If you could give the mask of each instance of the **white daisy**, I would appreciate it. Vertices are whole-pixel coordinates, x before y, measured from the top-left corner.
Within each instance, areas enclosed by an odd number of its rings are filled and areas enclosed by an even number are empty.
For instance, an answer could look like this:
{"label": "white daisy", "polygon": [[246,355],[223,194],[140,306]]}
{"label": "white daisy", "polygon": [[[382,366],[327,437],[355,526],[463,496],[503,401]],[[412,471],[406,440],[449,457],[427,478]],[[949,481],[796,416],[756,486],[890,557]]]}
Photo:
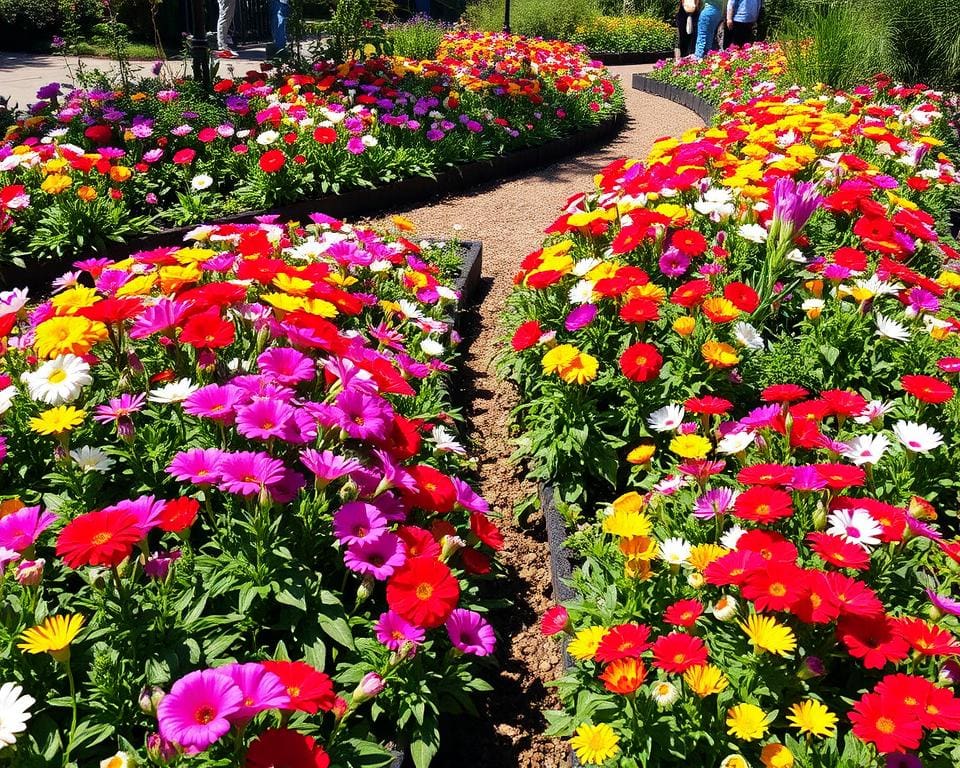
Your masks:
{"label": "white daisy", "polygon": [[679,427],[683,420],[685,413],[684,407],[679,405],[672,404],[663,407],[650,414],[647,420],[649,427],[655,431],[660,432],[667,432],[672,431]]}
{"label": "white daisy", "polygon": [[943,444],[943,436],[931,427],[908,421],[900,420],[894,424],[893,431],[896,437],[907,450],[918,453],[927,453]]}
{"label": "white daisy", "polygon": [[745,321],[739,321],[734,324],[732,331],[735,339],[739,344],[748,349],[757,350],[762,350],[764,347],[764,342],[758,330],[751,324]]}
{"label": "white daisy", "polygon": [[423,313],[418,305],[406,299],[402,299],[398,302],[401,312],[405,318],[410,319],[418,320],[424,317]]}
{"label": "white daisy", "polygon": [[11,290],[0,292],[0,318],[9,314],[19,312],[28,303],[28,291],[25,289],[15,288]]}
{"label": "white daisy", "polygon": [[688,561],[691,553],[692,545],[687,541],[679,537],[672,537],[663,541],[660,546],[658,557],[670,565],[681,565]]}
{"label": "white daisy", "polygon": [[171,382],[152,391],[147,399],[154,403],[171,403],[182,402],[199,389],[198,385],[194,383],[189,379],[185,378]]}
{"label": "white daisy", "polygon": [[717,444],[717,452],[723,454],[730,455],[740,453],[753,443],[756,436],[754,432],[749,430],[742,430],[742,431],[725,435]]}
{"label": "white daisy", "polygon": [[816,298],[809,298],[802,301],[801,308],[804,312],[817,311],[822,311],[825,305],[824,300]]}
{"label": "white daisy", "polygon": [[827,533],[837,536],[852,544],[858,545],[867,550],[880,543],[880,535],[883,531],[883,527],[864,509],[856,508],[852,509],[839,509],[829,514]]}
{"label": "white daisy", "polygon": [[704,192],[701,199],[694,204],[694,209],[714,221],[719,221],[733,215],[736,210],[733,200],[732,190],[711,187]]}
{"label": "white daisy", "polygon": [[711,606],[710,610],[714,617],[720,621],[729,621],[737,614],[738,604],[734,597],[730,595],[723,595]]}
{"label": "white daisy", "polygon": [[436,445],[436,450],[443,453],[455,453],[459,455],[465,455],[467,450],[455,439],[454,435],[450,432],[442,425],[437,425],[432,429],[431,438]]}
{"label": "white daisy", "polygon": [[279,133],[272,130],[267,130],[260,133],[255,139],[258,144],[262,146],[267,146],[276,142],[279,138]]}
{"label": "white daisy", "polygon": [[864,464],[873,465],[880,461],[891,444],[888,438],[882,434],[878,433],[873,435],[860,435],[845,443],[841,453],[853,463],[859,466]]}
{"label": "white daisy", "polygon": [[858,415],[854,417],[854,421],[859,424],[867,424],[880,419],[893,408],[893,403],[885,402],[881,400],[871,400]]}
{"label": "white daisy", "polygon": [[680,693],[678,688],[670,682],[665,680],[661,680],[652,684],[650,692],[650,696],[658,706],[665,709],[670,707],[678,700]]}
{"label": "white daisy", "polygon": [[601,263],[600,259],[592,257],[588,258],[582,259],[575,264],[572,270],[572,274],[578,277],[583,277]]}
{"label": "white daisy", "polygon": [[578,305],[589,303],[593,301],[594,287],[594,282],[586,280],[580,280],[569,290],[568,297],[570,303]]}
{"label": "white daisy", "polygon": [[11,407],[13,399],[17,394],[18,390],[13,384],[0,390],[0,416]]}
{"label": "white daisy", "polygon": [[17,741],[17,735],[26,730],[26,723],[31,717],[29,710],[36,702],[32,696],[23,694],[23,688],[19,685],[12,682],[8,682],[0,686],[0,748],[11,746]]}
{"label": "white daisy", "polygon": [[195,191],[200,191],[205,190],[212,186],[213,182],[213,178],[207,174],[197,174],[191,181],[191,188]]}
{"label": "white daisy", "polygon": [[78,397],[83,387],[91,383],[90,365],[81,358],[72,354],[64,354],[46,362],[35,371],[24,372],[21,376],[21,381],[26,385],[31,398],[52,405],[60,405],[71,402]]}
{"label": "white daisy", "polygon": [[421,350],[427,355],[433,357],[439,357],[443,355],[445,351],[444,345],[431,338],[425,338],[420,343]]}
{"label": "white daisy", "polygon": [[100,768],[135,768],[136,763],[126,752],[118,751],[114,756],[105,759],[100,762]]}
{"label": "white daisy", "polygon": [[880,337],[902,342],[906,342],[910,340],[911,335],[909,330],[905,326],[898,322],[884,316],[878,312],[875,315],[875,320],[877,327],[876,335]]}
{"label": "white daisy", "polygon": [[737,546],[740,539],[746,532],[744,528],[738,525],[734,525],[722,535],[720,543],[724,547],[731,550],[737,549]]}
{"label": "white daisy", "polygon": [[741,237],[749,241],[760,244],[765,243],[768,237],[768,232],[763,226],[756,224],[747,224],[741,226],[738,231]]}
{"label": "white daisy", "polygon": [[110,458],[102,449],[86,446],[70,451],[70,456],[84,473],[91,472],[106,472],[110,470],[115,463],[114,459]]}

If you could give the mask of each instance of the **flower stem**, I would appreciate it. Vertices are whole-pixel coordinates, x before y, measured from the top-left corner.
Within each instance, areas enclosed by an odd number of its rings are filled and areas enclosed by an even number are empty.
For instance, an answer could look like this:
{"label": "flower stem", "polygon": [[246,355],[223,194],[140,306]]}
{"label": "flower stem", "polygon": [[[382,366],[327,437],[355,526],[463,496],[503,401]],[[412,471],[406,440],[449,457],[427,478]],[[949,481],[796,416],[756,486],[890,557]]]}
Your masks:
{"label": "flower stem", "polygon": [[77,722],[77,701],[75,681],[69,661],[65,662],[65,669],[68,681],[71,700],[71,723],[67,745],[64,754],[63,767],[67,768],[75,737]]}

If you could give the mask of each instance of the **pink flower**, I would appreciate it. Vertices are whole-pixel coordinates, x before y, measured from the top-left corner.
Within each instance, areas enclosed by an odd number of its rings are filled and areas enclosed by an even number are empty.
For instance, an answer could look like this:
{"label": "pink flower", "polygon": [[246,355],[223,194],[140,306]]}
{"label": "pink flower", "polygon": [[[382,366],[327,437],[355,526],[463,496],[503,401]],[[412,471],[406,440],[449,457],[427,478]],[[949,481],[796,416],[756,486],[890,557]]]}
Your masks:
{"label": "pink flower", "polygon": [[378,580],[386,580],[405,562],[406,558],[403,542],[398,536],[387,531],[375,539],[368,539],[349,545],[344,557],[344,562],[347,568],[363,575],[369,575]]}
{"label": "pink flower", "polygon": [[454,610],[446,621],[445,626],[451,641],[456,648],[462,652],[480,656],[490,655],[494,651],[496,644],[496,639],[494,631],[490,624],[476,612],[461,608]]}
{"label": "pink flower", "polygon": [[111,398],[107,405],[97,406],[93,419],[100,423],[119,422],[134,413],[139,412],[143,408],[146,398],[144,394],[132,395],[125,393],[116,398]]}
{"label": "pink flower", "polygon": [[103,511],[120,511],[132,513],[136,519],[136,524],[142,537],[146,537],[149,532],[155,527],[166,504],[165,500],[157,500],[153,495],[145,495],[133,500],[123,500],[112,506],[106,507]]}
{"label": "pink flower", "polygon": [[313,449],[304,449],[301,453],[301,461],[316,477],[321,487],[360,468],[361,464],[355,459],[349,459],[339,456],[328,450],[320,451]]}
{"label": "pink flower", "polygon": [[268,671],[259,663],[232,663],[216,669],[213,671],[229,679],[242,692],[242,699],[239,709],[228,718],[234,722],[242,722],[250,719],[260,712],[269,709],[284,709],[290,705],[290,697],[285,686],[277,675]]}
{"label": "pink flower", "polygon": [[340,393],[335,402],[340,411],[337,424],[350,436],[359,439],[381,441],[386,439],[392,425],[392,411],[387,403],[381,398],[352,387]]}
{"label": "pink flower", "polygon": [[297,350],[287,347],[278,347],[266,351],[257,358],[257,362],[262,372],[282,384],[293,385],[300,382],[313,380],[315,373],[315,365],[312,359]]}
{"label": "pink flower", "polygon": [[270,485],[278,482],[284,478],[284,466],[282,462],[262,452],[245,452],[222,453],[218,467],[220,474],[219,488],[224,491],[241,495],[254,495]]}
{"label": "pink flower", "polygon": [[39,505],[22,508],[0,519],[0,547],[22,553],[34,545],[40,534],[58,518],[53,513],[45,512],[41,514]]}
{"label": "pink flower", "polygon": [[285,402],[271,399],[260,399],[237,409],[236,427],[238,432],[246,438],[268,440],[275,438],[283,439],[295,415],[294,408]]}
{"label": "pink flower", "polygon": [[425,635],[425,630],[409,622],[393,610],[389,610],[381,614],[375,626],[376,635],[379,642],[390,650],[397,651],[407,644],[418,645],[423,642]]}
{"label": "pink flower", "polygon": [[380,510],[374,505],[359,501],[352,501],[341,506],[333,516],[333,522],[332,526],[334,535],[341,544],[352,544],[377,538],[387,530],[387,521]]}
{"label": "pink flower", "polygon": [[201,485],[210,485],[221,481],[220,464],[224,452],[219,449],[213,448],[206,449],[194,448],[176,454],[167,469],[168,473],[178,480]]}
{"label": "pink flower", "polygon": [[155,304],[145,307],[141,313],[134,321],[129,334],[132,338],[139,339],[171,329],[179,324],[185,315],[191,303],[162,297]]}
{"label": "pink flower", "polygon": [[203,751],[227,733],[231,727],[230,718],[239,712],[244,702],[244,694],[231,678],[215,670],[206,669],[193,672],[177,681],[158,707],[159,732],[162,737],[185,748]]}

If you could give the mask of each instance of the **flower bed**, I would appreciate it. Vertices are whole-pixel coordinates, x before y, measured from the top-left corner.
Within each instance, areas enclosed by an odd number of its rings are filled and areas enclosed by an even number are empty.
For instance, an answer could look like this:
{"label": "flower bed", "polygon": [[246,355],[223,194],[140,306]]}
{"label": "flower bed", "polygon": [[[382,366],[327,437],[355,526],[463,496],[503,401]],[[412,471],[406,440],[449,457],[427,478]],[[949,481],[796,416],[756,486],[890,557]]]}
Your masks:
{"label": "flower bed", "polygon": [[10,261],[85,254],[160,226],[184,225],[242,211],[263,209],[355,188],[371,188],[411,177],[432,176],[448,167],[543,143],[597,124],[622,109],[622,94],[602,69],[591,65],[579,47],[498,34],[452,33],[446,37],[434,62],[384,58],[336,66],[321,65],[314,73],[287,76],[276,84],[260,73],[216,83],[217,99],[204,100],[185,82],[173,88],[159,80],[145,80],[134,93],[84,89],[63,94],[56,83],[39,91],[43,101],[10,132],[0,151],[0,250]]}
{"label": "flower bed", "polygon": [[307,229],[269,224],[201,226],[186,245],[139,252],[122,261],[88,260],[55,284],[53,298],[33,308],[22,290],[0,294],[4,354],[0,451],[4,494],[0,549],[5,567],[2,678],[23,687],[3,701],[5,727],[19,705],[27,728],[12,728],[3,738],[16,744],[16,766],[91,764],[119,751],[165,764],[187,752],[198,765],[270,766],[276,755],[297,756],[297,765],[388,765],[395,757],[385,746],[407,748],[417,766],[426,766],[437,749],[439,712],[471,710],[470,693],[487,689],[472,660],[491,654],[495,641],[476,584],[493,570],[491,555],[502,543],[484,502],[460,476],[467,467],[451,418],[445,380],[457,342],[448,318],[457,297],[444,276],[460,265],[455,250],[427,250],[319,215]]}
{"label": "flower bed", "polygon": [[611,54],[631,55],[638,58],[642,55],[662,57],[671,56],[676,42],[676,30],[674,26],[655,18],[640,16],[599,16],[577,27],[570,38],[571,42],[585,46],[595,56],[610,64],[607,57]]}
{"label": "flower bed", "polygon": [[960,412],[953,381],[960,369],[957,317],[960,257],[946,223],[960,177],[941,145],[949,136],[944,95],[878,80],[849,93],[807,92],[774,81],[722,100],[716,126],[658,142],[645,162],[619,161],[600,175],[596,191],[570,198],[541,248],[522,262],[511,302],[517,329],[503,364],[522,392],[520,448],[537,479],[552,484],[579,560],[572,582],[578,597],[544,616],[543,632],[568,639],[567,652],[577,662],[557,684],[565,710],[548,714],[551,735],[568,737],[579,760],[587,765],[820,767],[949,766],[960,755],[958,671],[956,482]]}

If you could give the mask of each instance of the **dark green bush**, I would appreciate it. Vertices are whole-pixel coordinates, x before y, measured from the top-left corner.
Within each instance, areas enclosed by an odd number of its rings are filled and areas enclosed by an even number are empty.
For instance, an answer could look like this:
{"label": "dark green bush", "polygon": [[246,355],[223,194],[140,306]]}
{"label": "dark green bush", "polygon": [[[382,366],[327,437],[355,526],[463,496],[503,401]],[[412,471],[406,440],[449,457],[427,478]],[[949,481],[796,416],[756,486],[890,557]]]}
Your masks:
{"label": "dark green bush", "polygon": [[102,6],[98,0],[0,0],[0,47],[10,50],[47,50],[53,35],[63,36],[68,23],[81,31],[86,31],[103,18]]}

